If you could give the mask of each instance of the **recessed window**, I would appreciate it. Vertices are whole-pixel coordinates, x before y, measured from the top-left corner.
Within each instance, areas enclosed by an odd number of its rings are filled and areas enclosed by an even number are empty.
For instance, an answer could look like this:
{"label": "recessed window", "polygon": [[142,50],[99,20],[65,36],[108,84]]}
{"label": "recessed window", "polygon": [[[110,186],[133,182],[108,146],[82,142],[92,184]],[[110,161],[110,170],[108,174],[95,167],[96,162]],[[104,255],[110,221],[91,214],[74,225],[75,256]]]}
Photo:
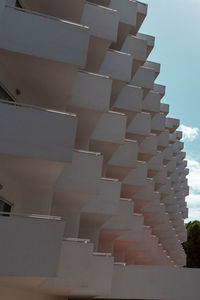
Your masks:
{"label": "recessed window", "polygon": [[16,7],[22,8],[22,7],[18,0],[16,2]]}
{"label": "recessed window", "polygon": [[0,99],[3,100],[14,102],[15,102],[13,98],[9,95],[5,89],[6,88],[4,88],[0,86]]}
{"label": "recessed window", "polygon": [[12,208],[11,203],[10,205],[7,201],[0,197],[0,212],[8,212],[8,214],[11,210],[11,206]]}

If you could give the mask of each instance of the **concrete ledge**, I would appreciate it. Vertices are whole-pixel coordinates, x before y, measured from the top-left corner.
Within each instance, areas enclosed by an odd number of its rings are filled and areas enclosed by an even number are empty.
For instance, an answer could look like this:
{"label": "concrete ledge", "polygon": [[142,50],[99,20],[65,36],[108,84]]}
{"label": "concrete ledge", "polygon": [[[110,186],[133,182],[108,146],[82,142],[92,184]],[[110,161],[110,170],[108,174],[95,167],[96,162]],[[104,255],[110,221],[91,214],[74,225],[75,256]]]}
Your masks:
{"label": "concrete ledge", "polygon": [[[196,269],[181,269],[170,267],[132,266],[126,266],[128,267],[114,265],[114,276],[112,289],[112,293],[107,298],[114,299],[158,299],[189,300],[195,300],[199,299],[200,289],[199,280],[200,274],[200,270]],[[145,282],[145,288],[143,287]]]}

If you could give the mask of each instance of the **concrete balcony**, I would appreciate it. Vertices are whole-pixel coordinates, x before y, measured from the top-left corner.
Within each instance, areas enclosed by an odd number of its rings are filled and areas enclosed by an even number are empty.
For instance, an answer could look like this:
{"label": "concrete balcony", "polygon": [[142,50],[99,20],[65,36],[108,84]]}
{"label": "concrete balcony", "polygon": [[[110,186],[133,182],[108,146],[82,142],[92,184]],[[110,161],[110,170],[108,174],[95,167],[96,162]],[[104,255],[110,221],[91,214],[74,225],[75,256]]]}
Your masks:
{"label": "concrete balcony", "polygon": [[[100,154],[84,151],[74,151],[73,153],[72,164],[67,167],[64,167],[57,181],[56,185],[54,189],[54,197],[52,203],[52,213],[58,215],[63,216],[67,223],[65,234],[65,236],[70,237],[78,237],[79,226],[80,218],[80,211],[88,201],[93,195],[98,195],[99,178],[101,178],[102,170],[103,158]],[[85,171],[87,168],[87,178],[85,175]]]}
{"label": "concrete balcony", "polygon": [[156,213],[145,213],[145,222],[149,225],[151,225],[153,229],[153,233],[156,234],[155,229],[156,231],[156,227],[161,225],[162,227],[162,224],[167,224],[167,227],[169,227],[169,223],[172,223],[169,217],[169,215],[165,210],[165,205],[160,201],[158,194],[155,194],[154,192],[154,202],[155,204],[157,200],[157,206]]}
{"label": "concrete balcony", "polygon": [[179,165],[176,169],[176,171],[179,175],[180,174],[184,173],[185,169],[185,166],[183,164]]}
{"label": "concrete balcony", "polygon": [[[185,201],[185,198],[181,198],[177,198],[177,202],[179,205],[179,211],[181,212],[182,216],[183,220],[184,219],[188,218],[188,211],[189,211],[187,207],[187,205]],[[180,203],[182,204],[179,204],[180,199],[182,201],[184,199],[184,204]],[[174,223],[177,221],[173,221]]]}
{"label": "concrete balcony", "polygon": [[153,228],[153,234],[156,234],[156,231],[154,229],[155,227],[163,224],[164,223],[166,222],[164,221],[163,220],[163,215],[166,216],[163,214],[159,213],[161,214],[156,213],[158,214],[151,214],[147,215],[146,213],[145,218],[146,225],[147,224],[151,224],[151,225]]}
{"label": "concrete balcony", "polygon": [[173,157],[173,151],[172,146],[170,146],[163,151],[163,155],[164,163],[165,165],[171,161]]}
{"label": "concrete balcony", "polygon": [[173,222],[178,219],[182,219],[182,215],[181,212],[171,212],[169,215],[171,221]]}
{"label": "concrete balcony", "polygon": [[142,16],[144,20],[144,14],[146,17],[146,11],[144,7],[143,8],[144,4],[139,7],[138,8],[138,3],[135,1],[131,1],[127,0],[123,1],[123,5],[120,0],[90,0],[90,2],[101,5],[106,6],[119,12],[120,19],[118,31],[118,35],[117,42],[112,44],[112,48],[118,50],[120,50],[123,43],[128,34],[131,33],[135,35],[141,25],[142,21]]}
{"label": "concrete balcony", "polygon": [[62,241],[62,245],[59,262],[57,269],[57,274],[52,278],[47,279],[43,284],[41,288],[47,292],[51,293],[55,293],[56,289],[59,295],[64,295],[68,293],[70,288],[72,294],[77,292],[75,290],[81,290],[83,286],[88,287],[90,277],[91,267],[91,261],[93,250],[93,246],[88,240],[68,238],[66,238]]}
{"label": "concrete balcony", "polygon": [[156,174],[154,178],[155,182],[155,190],[157,191],[161,186],[166,184],[167,182],[167,167],[165,166],[163,166],[161,170]]}
{"label": "concrete balcony", "polygon": [[136,72],[141,65],[143,65],[146,59],[147,55],[147,41],[143,39],[141,39],[137,37],[132,35],[128,35],[125,40],[122,46],[121,51],[126,53],[130,53],[131,54],[133,59],[132,76],[133,77]]}
{"label": "concrete balcony", "polygon": [[138,234],[133,232],[129,234],[129,233],[125,234],[121,237],[116,240],[116,242],[115,249],[117,245],[118,247],[117,251],[119,261],[123,261],[129,264],[129,265],[133,264],[148,265],[148,264],[152,265],[161,263],[160,260],[161,256],[164,254],[159,251],[161,250],[163,253],[163,249],[159,248],[158,239],[154,236],[152,235],[152,231],[150,227],[149,226],[145,226],[144,225],[142,233],[141,231],[139,235]]}
{"label": "concrete balcony", "polygon": [[106,55],[104,60],[99,71],[100,74],[108,76],[112,78],[112,79],[116,79],[120,81],[129,82],[131,78],[132,57],[130,54],[112,50],[109,50]]}
{"label": "concrete balcony", "polygon": [[97,73],[99,69],[104,57],[112,42],[116,42],[117,38],[119,18],[119,14],[116,10],[93,4],[89,3],[84,0],[80,0],[76,1],[78,3],[73,3],[73,1],[67,1],[63,0],[58,3],[51,1],[47,3],[43,1],[39,0],[35,1],[31,0],[21,0],[22,7],[42,13],[48,15],[69,21],[75,22],[89,27],[91,37],[89,43],[87,63],[86,70]]}
{"label": "concrete balcony", "polygon": [[120,204],[119,210],[118,214],[114,216],[104,224],[101,231],[100,238],[99,247],[100,251],[112,252],[115,258],[115,261],[119,261],[119,251],[123,251],[124,252],[128,245],[122,245],[123,249],[119,250],[118,245],[121,248],[118,242],[120,237],[122,237],[127,234],[134,238],[133,233],[138,234],[142,233],[143,229],[143,224],[144,220],[141,215],[133,214],[133,204],[131,200],[127,199],[121,199]]}
{"label": "concrete balcony", "polygon": [[185,176],[189,175],[189,170],[190,169],[186,168],[183,173]]}
{"label": "concrete balcony", "polygon": [[[68,295],[77,296],[83,295],[88,296],[95,296],[108,293],[111,287],[111,283],[113,267],[113,257],[109,254],[93,253],[93,246],[88,240],[67,238],[62,243],[61,253],[56,276],[53,278],[48,278],[40,285],[39,289],[43,292],[47,293],[50,295],[55,295],[64,296]],[[104,277],[102,281],[100,281],[100,277]]]}
{"label": "concrete balcony", "polygon": [[143,98],[145,98],[149,91],[153,89],[154,89],[155,71],[152,69],[145,67],[146,66],[141,66],[136,72],[131,81],[130,82],[131,85],[138,86],[143,88]]}
{"label": "concrete balcony", "polygon": [[121,182],[131,171],[131,170],[137,168],[138,145],[136,141],[129,140],[125,140],[123,144],[119,146],[119,147],[108,162],[106,169],[106,177],[119,179]]}
{"label": "concrete balcony", "polygon": [[5,129],[0,134],[1,145],[0,150],[1,156],[13,156],[23,158],[35,159],[60,162],[71,162],[72,158],[72,151],[74,146],[74,142],[76,130],[77,120],[76,116],[72,114],[62,113],[54,111],[46,110],[35,107],[12,103],[13,102],[0,101],[0,126]]}
{"label": "concrete balcony", "polygon": [[180,206],[178,207],[185,209],[183,208],[187,208],[187,203],[185,199],[185,197],[181,198],[177,198],[177,204]]}
{"label": "concrete balcony", "polygon": [[[162,214],[162,208],[163,204],[160,203],[160,199],[158,191],[153,193],[152,201],[151,201],[145,205],[138,203],[137,204],[137,210],[144,215],[146,222],[146,216],[150,217],[149,216],[151,215]],[[154,227],[154,223],[147,223],[152,227]],[[140,207],[141,205],[141,209]]]}
{"label": "concrete balcony", "polygon": [[176,171],[176,159],[174,156],[169,163],[167,165],[168,175],[170,175]]}
{"label": "concrete balcony", "polygon": [[178,212],[179,209],[177,208],[179,208],[177,204],[176,203],[172,203],[174,204],[166,205],[165,204],[166,210],[169,214],[171,213]]}
{"label": "concrete balcony", "polygon": [[176,182],[178,182],[176,181],[180,178],[179,177],[178,173],[174,172],[170,175],[170,180],[172,185],[173,184]]}
{"label": "concrete balcony", "polygon": [[185,208],[183,212],[182,210],[182,215],[184,219],[188,218],[189,213],[189,209],[187,207],[186,210]]}
{"label": "concrete balcony", "polygon": [[166,205],[174,205],[172,204],[176,203],[176,197],[175,199],[174,195],[170,194],[172,195],[165,195],[161,200],[161,202],[165,204]]}
{"label": "concrete balcony", "polygon": [[137,37],[146,41],[147,45],[147,55],[146,59],[149,56],[154,47],[155,39],[155,37],[141,33],[138,32],[136,35]]}
{"label": "concrete balcony", "polygon": [[130,85],[126,85],[122,90],[121,92],[114,103],[112,107],[113,110],[120,112],[125,113],[127,117],[127,127],[136,115],[137,113],[141,112],[142,108],[142,88],[137,87]]}
{"label": "concrete balcony", "polygon": [[186,152],[179,151],[181,152],[177,153],[176,158],[176,162],[177,166],[181,164],[183,160],[183,158],[184,160],[186,156]]}
{"label": "concrete balcony", "polygon": [[[115,253],[117,254],[117,258],[119,262],[125,261],[124,262],[128,265],[150,265],[159,264],[159,259],[160,253],[156,253],[158,249],[158,244],[157,240],[155,236],[152,236],[151,231],[147,226],[143,226],[144,230],[138,235],[137,233],[133,232],[128,235],[128,234],[125,235],[116,240],[115,245]],[[150,251],[148,250],[151,249]]]}
{"label": "concrete balcony", "polygon": [[176,131],[176,136],[177,140],[181,140],[183,137],[183,133],[180,131]]}
{"label": "concrete balcony", "polygon": [[[102,233],[100,234],[104,234],[104,232],[110,235],[114,235],[114,238],[121,235],[126,231],[132,230],[133,229],[135,225],[133,212],[134,210],[134,205],[132,200],[131,199],[121,198],[118,213],[105,223],[102,228]],[[139,222],[139,218],[137,221]]]}
{"label": "concrete balcony", "polygon": [[150,202],[154,199],[154,181],[151,179],[146,179],[145,182],[144,186],[132,196],[133,201],[134,199],[135,206],[135,210],[136,212],[140,212],[141,208],[148,204]]}
{"label": "concrete balcony", "polygon": [[113,269],[114,265],[114,260],[113,256],[109,253],[101,253],[97,252],[99,253],[93,253],[92,260],[91,270],[89,280],[89,286],[88,291],[83,292],[83,295],[88,295],[88,294],[92,296],[99,295],[107,296],[110,292],[112,284]]}
{"label": "concrete balcony", "polygon": [[153,226],[153,232],[156,234],[158,234],[158,236],[162,233],[163,235],[163,232],[168,232],[172,230],[173,228],[173,226],[171,225],[173,225],[171,221],[165,220],[165,218],[163,218],[163,223],[159,224],[160,225]]}
{"label": "concrete balcony", "polygon": [[152,69],[155,71],[155,79],[157,78],[160,72],[160,67],[161,67],[159,63],[152,62],[150,61],[146,61],[144,64],[145,67]]}
{"label": "concrete balcony", "polygon": [[127,198],[132,198],[134,194],[138,191],[145,185],[145,181],[147,176],[147,165],[145,162],[137,161],[137,163],[136,168],[130,171],[128,175],[122,182],[122,188],[121,193],[122,197]]}
{"label": "concrete balcony", "polygon": [[165,131],[165,122],[166,118],[164,114],[160,113],[155,114],[152,118],[151,123],[151,132],[156,134],[159,135],[161,135],[159,134]]}
{"label": "concrete balcony", "polygon": [[177,140],[173,145],[173,153],[176,154],[180,152],[182,149],[183,151],[184,145],[184,143]]}
{"label": "concrete balcony", "polygon": [[3,277],[9,276],[11,284],[12,280],[12,277],[26,277],[26,279],[33,277],[38,277],[38,282],[40,277],[52,277],[56,276],[57,268],[59,260],[64,229],[64,223],[58,218],[29,215],[20,215],[6,214],[6,216],[1,214],[0,217],[1,244],[0,253],[0,263],[1,267],[0,272],[0,276]]}
{"label": "concrete balcony", "polygon": [[153,134],[151,134],[145,138],[143,142],[139,145],[138,155],[138,159],[141,161],[143,161],[148,162],[155,154],[156,156],[157,150],[157,136]]}
{"label": "concrete balcony", "polygon": [[118,148],[119,146],[120,145],[124,143],[126,127],[126,116],[123,114],[110,111],[108,112],[103,114],[99,121],[90,138],[90,140],[89,149],[92,151],[96,151],[101,152],[104,157],[104,162],[107,162]]}
{"label": "concrete balcony", "polygon": [[174,261],[175,263],[177,257],[173,257],[175,256],[172,254],[174,250],[175,249],[179,247],[180,247],[179,242],[177,238],[176,232],[174,228],[172,230],[168,231],[169,230],[164,231],[160,230],[156,231],[156,230],[154,231],[158,233],[156,234],[159,234],[159,238],[164,247],[168,252],[171,257]]}
{"label": "concrete balcony", "polygon": [[175,143],[177,139],[176,138],[176,131],[172,133],[170,133],[169,138],[170,144],[174,144]]}
{"label": "concrete balcony", "polygon": [[88,3],[86,3],[81,20],[81,24],[89,26],[91,36],[89,44],[87,64],[86,68],[88,71],[97,73],[98,72],[106,54],[112,42],[116,42],[117,38],[119,19],[119,14],[116,10]]}
{"label": "concrete balcony", "polygon": [[[0,126],[5,129],[0,133],[1,146],[0,147],[0,157],[1,167],[0,178],[3,188],[1,195],[7,199],[11,199],[15,212],[26,213],[50,214],[53,194],[53,188],[64,166],[69,166],[72,161],[72,154],[74,146],[74,140],[75,136],[77,119],[74,115],[45,110],[34,107],[4,102],[0,102]],[[15,181],[12,180],[15,176]]]}
{"label": "concrete balcony", "polygon": [[160,106],[160,112],[166,115],[167,116],[169,112],[169,105],[164,103],[161,103]]}
{"label": "concrete balcony", "polygon": [[190,187],[188,185],[185,189],[184,187],[185,196],[188,196],[189,195]]}
{"label": "concrete balcony", "polygon": [[[195,269],[178,268],[174,268],[169,266],[164,267],[158,266],[132,266],[120,265],[118,264],[114,266],[114,272],[112,290],[111,294],[108,299],[165,299],[176,299],[180,298],[184,300],[189,299],[194,299],[199,294],[200,290],[198,283],[198,277],[199,271]],[[130,282],[129,278],[135,278],[135,283],[134,285]],[[141,288],[141,281],[146,283],[145,288]],[[157,286],[156,290],[151,287],[156,285]],[[180,294],[180,285],[182,289]]]}
{"label": "concrete balcony", "polygon": [[171,185],[169,181],[168,180],[167,184],[166,184],[159,188],[161,189],[157,190],[160,192],[161,198],[161,199],[166,196],[171,195],[172,195],[174,190],[173,189],[172,187],[171,189]]}
{"label": "concrete balcony", "polygon": [[125,40],[122,46],[121,51],[126,53],[130,53],[135,61],[137,61],[141,62],[141,64],[145,62],[147,55],[147,41],[136,36],[132,35],[128,35]]}
{"label": "concrete balcony", "polygon": [[162,132],[158,135],[158,149],[159,151],[163,151],[167,148],[169,147],[169,134],[168,130],[166,130]]}
{"label": "concrete balcony", "polygon": [[103,114],[109,110],[110,104],[110,98],[112,86],[112,80],[108,78],[108,77],[82,71],[79,71],[73,84],[71,93],[70,97],[66,100],[66,104],[65,109],[74,113],[78,116],[78,126],[76,138],[76,148],[81,149],[88,149],[89,145],[89,139],[97,124]]}
{"label": "concrete balcony", "polygon": [[135,30],[132,30],[131,33],[135,35],[136,35],[140,28],[147,14],[147,9],[148,5],[142,2],[137,1],[137,13],[138,11],[137,18],[137,24]]}
{"label": "concrete balcony", "polygon": [[[161,96],[161,98],[164,97],[166,88],[165,86],[157,84],[154,84],[154,86],[153,90],[156,92],[158,92]],[[162,104],[161,107],[166,107],[164,108],[168,107],[169,109],[169,105],[167,104]]]}
{"label": "concrete balcony", "polygon": [[95,250],[96,252],[98,248],[99,236],[100,230],[104,223],[109,220],[112,216],[117,214],[119,209],[120,202],[120,198],[121,184],[118,180],[103,178],[102,177],[99,181],[96,195],[92,195],[88,201],[82,209],[80,214],[79,237],[82,238],[89,238],[94,245]]}
{"label": "concrete balcony", "polygon": [[162,171],[163,169],[163,156],[162,152],[158,151],[156,155],[150,160],[149,160],[147,164],[148,164],[148,177],[151,178],[155,177],[157,173]]}
{"label": "concrete balcony", "polygon": [[[146,220],[146,216],[148,217],[151,215],[159,215],[162,211],[162,205],[164,205],[160,203],[160,196],[158,192],[153,192],[152,196],[151,194],[150,197],[150,201],[146,201],[145,199],[135,199],[135,207],[137,211],[138,212],[143,214],[145,218],[145,222]],[[149,224],[152,226],[152,223]],[[137,197],[137,195],[134,196]],[[141,197],[144,198],[144,196]]]}
{"label": "concrete balcony", "polygon": [[[0,22],[1,27],[0,34],[0,62],[2,66],[0,74],[0,80],[3,85],[10,93],[16,101],[25,103],[38,105],[47,107],[63,109],[63,104],[70,93],[74,78],[79,67],[84,67],[86,63],[89,39],[90,33],[88,27],[75,24],[35,13],[12,7],[5,6],[2,12]],[[10,24],[15,24],[15,26],[10,26]],[[54,33],[49,36],[49,32]],[[31,40],[28,38],[32,36]]]}
{"label": "concrete balcony", "polygon": [[130,123],[126,131],[126,137],[130,139],[132,139],[138,141],[138,143],[142,143],[145,139],[146,137],[150,135],[151,127],[151,116],[150,114],[141,112],[141,113],[136,114],[136,115]]}
{"label": "concrete balcony", "polygon": [[161,98],[160,94],[153,91],[150,91],[144,99],[142,103],[142,107],[143,111],[150,113],[153,115],[160,112],[160,104]]}
{"label": "concrete balcony", "polygon": [[84,0],[76,0],[75,2],[72,0],[67,1],[65,0],[60,1],[59,4],[56,5],[54,1],[51,0],[47,2],[45,1],[39,0],[33,1],[35,0],[19,0],[19,2],[23,8],[30,10],[39,12],[39,13],[48,15],[56,17],[60,19],[68,20],[69,21],[79,23],[83,13],[86,1]]}
{"label": "concrete balcony", "polygon": [[165,126],[166,124],[166,129],[168,129],[170,133],[172,133],[178,128],[180,124],[180,120],[171,118],[166,118],[166,122]]}
{"label": "concrete balcony", "polygon": [[99,74],[109,76],[113,81],[111,99],[111,107],[115,102],[117,98],[120,94],[122,90],[122,89],[126,84],[130,82],[131,79],[132,65],[133,62],[131,54],[121,52],[113,50],[109,50],[106,54],[99,70]]}

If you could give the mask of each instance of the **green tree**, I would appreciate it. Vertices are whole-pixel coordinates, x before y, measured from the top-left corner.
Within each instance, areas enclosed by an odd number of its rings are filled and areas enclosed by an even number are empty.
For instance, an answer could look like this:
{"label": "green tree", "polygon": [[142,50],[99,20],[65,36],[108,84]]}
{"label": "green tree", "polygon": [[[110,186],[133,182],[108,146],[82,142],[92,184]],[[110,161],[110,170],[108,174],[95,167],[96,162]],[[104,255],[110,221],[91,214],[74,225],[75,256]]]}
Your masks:
{"label": "green tree", "polygon": [[192,221],[194,222],[189,222],[186,226],[188,237],[188,238],[187,242],[183,243],[183,246],[187,256],[187,267],[192,268],[200,268],[200,222],[198,221]]}

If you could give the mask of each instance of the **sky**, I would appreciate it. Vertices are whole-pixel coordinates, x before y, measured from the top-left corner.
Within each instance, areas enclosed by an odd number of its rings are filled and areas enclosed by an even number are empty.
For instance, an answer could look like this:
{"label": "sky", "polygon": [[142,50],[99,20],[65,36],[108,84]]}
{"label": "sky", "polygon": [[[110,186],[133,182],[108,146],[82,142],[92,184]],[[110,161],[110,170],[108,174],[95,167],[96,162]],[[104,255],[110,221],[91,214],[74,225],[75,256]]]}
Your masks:
{"label": "sky", "polygon": [[200,36],[200,0],[146,0],[145,3],[148,3],[148,14],[140,30],[140,32],[155,36],[155,46],[151,54],[148,59],[149,60],[161,63],[161,73],[155,82],[166,86],[166,94],[162,102],[170,104],[170,112],[169,117],[179,118],[181,122],[181,129],[184,134],[185,151],[187,152],[188,165],[190,169],[190,173],[188,177],[190,188],[190,194],[187,198],[189,210],[189,218],[185,221],[200,220],[200,127]]}

